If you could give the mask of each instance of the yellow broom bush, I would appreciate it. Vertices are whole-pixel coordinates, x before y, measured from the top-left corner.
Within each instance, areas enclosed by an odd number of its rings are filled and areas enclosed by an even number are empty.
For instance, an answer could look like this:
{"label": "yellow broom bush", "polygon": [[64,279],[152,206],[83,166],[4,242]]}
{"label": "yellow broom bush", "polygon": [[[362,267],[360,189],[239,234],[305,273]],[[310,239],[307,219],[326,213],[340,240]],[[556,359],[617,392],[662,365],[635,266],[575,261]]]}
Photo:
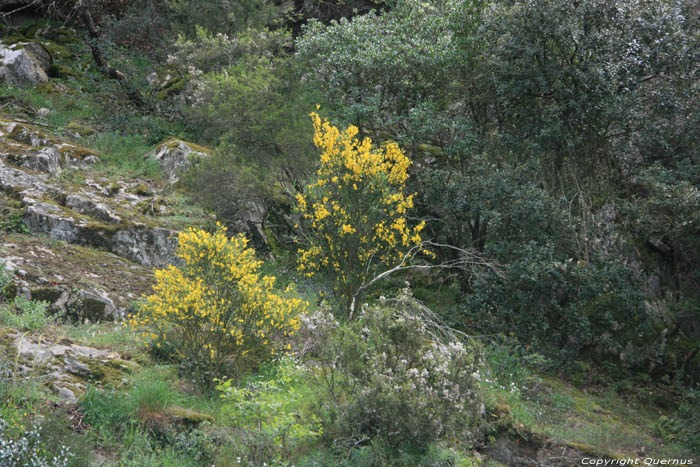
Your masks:
{"label": "yellow broom bush", "polygon": [[274,289],[275,278],[258,274],[261,261],[256,259],[254,249],[247,247],[247,241],[243,235],[228,237],[223,226],[214,233],[191,229],[180,234],[177,254],[182,261],[181,266],[172,266],[155,272],[157,282],[153,288],[154,292],[137,313],[130,318],[131,326],[142,331],[160,345],[173,349],[180,361],[206,384],[211,384],[214,376],[220,376],[225,372],[239,372],[270,358],[281,349],[283,338],[292,334],[299,328],[299,315],[306,309],[307,303],[287,293],[279,294]]}
{"label": "yellow broom bush", "polygon": [[352,316],[362,285],[386,268],[399,262],[410,249],[422,243],[420,232],[424,226],[423,222],[413,227],[408,226],[407,214],[413,207],[413,195],[406,195],[406,183],[411,162],[394,142],[379,148],[373,147],[371,139],[366,138],[361,141],[357,139],[358,129],[352,125],[342,131],[323,120],[314,111],[311,115],[315,132],[314,144],[323,151],[315,183],[308,185],[306,193],[297,195],[297,209],[306,225],[305,245],[298,250],[298,270],[308,276],[321,273],[331,280],[336,295],[348,314]]}

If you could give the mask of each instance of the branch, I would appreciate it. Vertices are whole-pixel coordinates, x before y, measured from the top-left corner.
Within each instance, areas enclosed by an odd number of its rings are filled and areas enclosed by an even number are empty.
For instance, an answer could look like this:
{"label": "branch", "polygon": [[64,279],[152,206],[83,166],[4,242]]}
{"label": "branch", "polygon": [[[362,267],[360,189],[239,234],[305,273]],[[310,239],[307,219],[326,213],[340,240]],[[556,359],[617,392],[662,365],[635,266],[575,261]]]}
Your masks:
{"label": "branch", "polygon": [[122,83],[129,98],[136,104],[141,107],[147,107],[143,97],[136,87],[132,85],[125,75],[120,71],[109,65],[97,43],[101,34],[93,19],[91,13],[85,6],[80,13],[83,23],[87,29],[89,35],[92,39],[89,45],[94,60],[98,66],[102,68],[109,77]]}
{"label": "branch", "polygon": [[3,20],[7,17],[8,17],[25,9],[30,8],[38,4],[40,0],[33,0],[33,1],[27,4],[18,7],[13,10],[4,12],[0,12],[0,16]]}
{"label": "branch", "polygon": [[[350,311],[348,319],[351,321],[359,299],[371,286],[390,275],[400,271],[413,270],[446,269],[473,267],[477,266],[486,267],[492,270],[500,278],[504,277],[503,273],[500,269],[498,264],[472,251],[450,245],[424,241],[408,250],[401,260],[396,266],[381,273],[359,287],[353,296],[351,302]],[[419,252],[425,249],[426,247],[445,248],[457,251],[461,256],[458,258],[435,265],[427,264],[409,264]]]}

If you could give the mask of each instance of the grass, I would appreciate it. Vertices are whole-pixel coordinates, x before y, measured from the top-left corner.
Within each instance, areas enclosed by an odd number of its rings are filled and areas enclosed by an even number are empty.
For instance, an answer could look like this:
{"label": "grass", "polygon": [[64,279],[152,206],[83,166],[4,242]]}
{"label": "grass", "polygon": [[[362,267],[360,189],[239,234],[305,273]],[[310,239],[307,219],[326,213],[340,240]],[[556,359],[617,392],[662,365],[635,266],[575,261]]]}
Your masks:
{"label": "grass", "polygon": [[138,373],[127,390],[99,390],[91,387],[87,392],[80,406],[85,415],[85,421],[91,425],[91,431],[95,443],[127,465],[196,465],[177,449],[178,432],[183,429],[176,425],[167,415],[167,408],[174,406],[180,406],[210,414],[216,414],[219,405],[218,401],[190,395],[177,387],[172,383],[178,381],[174,368],[166,366],[153,366]]}
{"label": "grass", "polygon": [[99,323],[95,323],[75,325],[63,325],[55,327],[55,332],[59,335],[73,340],[82,345],[98,348],[107,349],[111,349],[123,355],[129,355],[138,357],[139,353],[143,353],[142,358],[146,358],[144,345],[137,333],[133,331],[123,323],[117,322],[103,322]]}
{"label": "grass", "polygon": [[30,300],[21,295],[17,295],[9,304],[0,304],[0,321],[3,325],[22,330],[34,331],[44,328],[54,320],[48,316],[47,311],[49,304],[45,302]]}
{"label": "grass", "polygon": [[157,162],[152,159],[143,157],[153,148],[144,137],[139,135],[130,135],[126,136],[110,132],[98,134],[87,141],[88,146],[100,155],[100,163],[96,168],[101,172],[111,176],[132,176],[153,179],[161,179],[162,175],[160,167]]}
{"label": "grass", "polygon": [[665,411],[659,408],[646,405],[632,398],[626,399],[619,396],[611,396],[609,392],[586,392],[552,376],[538,374],[529,387],[514,391],[500,387],[492,383],[486,383],[483,387],[491,407],[507,407],[512,418],[509,422],[513,426],[520,426],[526,431],[540,434],[567,446],[585,445],[600,455],[637,457],[641,451],[646,455],[659,458],[692,457],[694,453],[689,451],[688,447],[665,443],[654,434],[653,425]]}

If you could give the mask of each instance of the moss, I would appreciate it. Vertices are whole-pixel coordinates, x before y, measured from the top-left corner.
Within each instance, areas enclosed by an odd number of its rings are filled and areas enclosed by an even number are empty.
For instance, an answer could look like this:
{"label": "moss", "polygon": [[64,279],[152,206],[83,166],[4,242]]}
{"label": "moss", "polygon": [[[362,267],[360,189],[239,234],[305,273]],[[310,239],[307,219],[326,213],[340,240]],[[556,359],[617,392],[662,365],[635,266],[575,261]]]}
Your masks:
{"label": "moss", "polygon": [[7,45],[8,46],[16,44],[20,42],[25,42],[30,40],[32,40],[22,35],[14,34],[16,35],[11,35],[3,38],[2,40],[3,44]]}
{"label": "moss", "polygon": [[166,409],[165,413],[179,422],[186,425],[198,425],[203,422],[214,423],[214,418],[209,415],[189,409],[178,406],[171,406]]}
{"label": "moss", "polygon": [[179,92],[183,88],[184,84],[183,79],[176,77],[169,80],[161,86],[158,92],[157,97],[162,100],[164,100],[169,97]]}
{"label": "moss", "polygon": [[422,143],[421,143],[417,145],[418,149],[424,153],[434,156],[438,156],[443,153],[442,152],[442,148],[438,146]]}
{"label": "moss", "polygon": [[57,149],[61,155],[65,158],[67,157],[78,160],[83,160],[87,157],[91,156],[98,157],[96,153],[91,150],[84,147],[68,143],[64,143],[57,146]]}
{"label": "moss", "polygon": [[26,145],[30,143],[30,136],[34,135],[39,138],[45,140],[49,140],[51,139],[48,135],[25,124],[21,123],[17,123],[10,132],[5,135],[5,137]]}
{"label": "moss", "polygon": [[86,319],[90,320],[92,322],[97,322],[105,320],[109,321],[111,318],[104,313],[105,307],[106,309],[106,304],[98,300],[88,297],[81,300],[81,309],[79,310],[80,316],[83,320]]}
{"label": "moss", "polygon": [[562,444],[577,450],[585,454],[595,458],[618,460],[619,459],[624,459],[629,457],[621,453],[602,450],[593,446],[584,443],[574,442],[566,442]]}
{"label": "moss", "polygon": [[57,288],[47,287],[43,287],[39,288],[34,288],[30,289],[30,292],[32,300],[43,301],[53,303],[59,299],[63,292],[63,290]]}
{"label": "moss", "polygon": [[18,292],[18,288],[17,284],[13,281],[6,285],[6,286],[3,292],[1,293],[5,296],[4,297],[10,300],[15,298]]}
{"label": "moss", "polygon": [[57,59],[68,59],[73,57],[73,55],[66,47],[59,43],[54,41],[42,39],[43,40],[35,41],[39,43],[47,50],[54,60]]}
{"label": "moss", "polygon": [[67,67],[62,65],[53,64],[49,66],[47,71],[47,75],[51,78],[65,79],[70,77],[78,79],[81,77],[72,71],[71,69]]}
{"label": "moss", "polygon": [[153,194],[152,190],[149,187],[146,183],[140,183],[128,189],[128,192],[141,196],[152,196]]}
{"label": "moss", "polygon": [[86,137],[94,135],[96,132],[93,128],[86,126],[74,121],[72,121],[65,125],[65,130],[78,135],[82,137]]}
{"label": "moss", "polygon": [[89,379],[94,382],[98,382],[104,385],[117,386],[124,384],[125,380],[136,371],[139,365],[135,363],[123,360],[113,359],[102,360],[86,358],[79,358],[78,360],[89,368],[90,372]]}
{"label": "moss", "polygon": [[33,23],[25,27],[22,31],[23,36],[32,39],[36,36],[36,34],[39,30],[45,26],[45,21],[38,21],[40,22]]}
{"label": "moss", "polygon": [[107,189],[110,197],[111,196],[115,196],[118,194],[121,189],[121,185],[117,184],[119,183],[113,182]]}
{"label": "moss", "polygon": [[174,150],[178,149],[179,145],[183,143],[190,147],[192,151],[201,152],[207,154],[211,154],[211,149],[205,146],[200,145],[183,140],[178,138],[170,137],[163,141],[159,146],[165,145],[169,149]]}
{"label": "moss", "polygon": [[145,215],[153,216],[157,216],[161,214],[160,207],[162,206],[166,206],[165,200],[158,198],[152,198],[140,202],[133,207],[139,212]]}
{"label": "moss", "polygon": [[45,83],[40,83],[37,87],[39,93],[45,96],[55,95],[56,96],[60,96],[64,94],[63,88],[54,83],[49,81]]}
{"label": "moss", "polygon": [[11,140],[4,138],[0,138],[0,153],[4,155],[13,156],[18,156],[23,155],[32,150],[33,148],[22,143]]}

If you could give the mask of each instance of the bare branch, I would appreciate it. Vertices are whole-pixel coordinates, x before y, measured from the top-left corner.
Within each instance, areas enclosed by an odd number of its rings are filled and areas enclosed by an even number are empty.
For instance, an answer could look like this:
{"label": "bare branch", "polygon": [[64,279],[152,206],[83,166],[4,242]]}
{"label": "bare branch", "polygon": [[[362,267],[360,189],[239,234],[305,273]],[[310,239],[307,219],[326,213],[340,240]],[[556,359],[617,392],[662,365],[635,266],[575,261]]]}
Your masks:
{"label": "bare branch", "polygon": [[[446,244],[436,243],[428,241],[424,241],[408,250],[397,265],[379,274],[370,280],[363,283],[357,290],[352,298],[349,316],[348,320],[351,320],[360,298],[371,286],[385,278],[400,271],[415,270],[448,269],[474,267],[485,267],[492,270],[495,274],[502,278],[505,276],[496,262],[488,259],[473,251]],[[458,258],[446,261],[439,264],[410,264],[417,254],[426,249],[428,247],[448,249],[458,252],[460,256]]]}

